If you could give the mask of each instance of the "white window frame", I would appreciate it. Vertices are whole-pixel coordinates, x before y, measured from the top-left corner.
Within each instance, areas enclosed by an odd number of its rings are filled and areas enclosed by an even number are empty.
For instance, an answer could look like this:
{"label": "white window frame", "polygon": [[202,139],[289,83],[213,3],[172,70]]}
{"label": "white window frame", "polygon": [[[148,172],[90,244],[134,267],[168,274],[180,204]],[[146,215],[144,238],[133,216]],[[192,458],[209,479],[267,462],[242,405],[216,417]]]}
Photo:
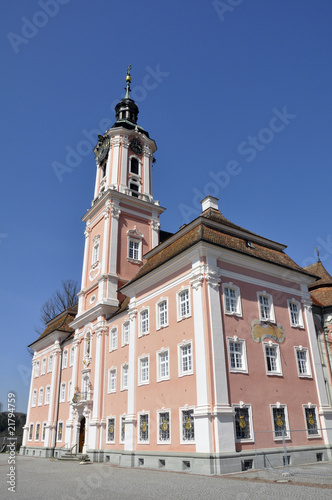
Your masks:
{"label": "white window frame", "polygon": [[[58,442],[62,442],[63,440],[63,436],[64,432],[63,434],[64,428],[63,421],[58,421],[57,429],[56,440]],[[61,427],[61,439],[59,439],[59,431]]]}
{"label": "white window frame", "polygon": [[34,377],[36,378],[39,377],[40,367],[40,361],[38,361],[40,360],[36,361],[35,369],[35,373]]}
{"label": "white window frame", "polygon": [[63,351],[62,364],[62,369],[63,369],[67,368],[68,364],[68,349],[66,349]]}
{"label": "white window frame", "polygon": [[184,406],[186,407],[179,408],[179,421],[180,427],[179,425],[180,433],[180,444],[186,444],[184,445],[192,444],[196,444],[196,438],[195,419],[193,416],[194,430],[194,438],[195,439],[191,440],[184,439],[183,434],[183,412],[192,411],[194,416],[195,411],[195,407],[193,406]]}
{"label": "white window frame", "polygon": [[46,372],[46,357],[43,357],[41,365],[41,375],[44,375]]}
{"label": "white window frame", "polygon": [[[157,361],[157,382],[159,382],[170,379],[170,349],[168,348],[164,348],[164,346],[161,350],[157,351],[156,355]],[[164,356],[165,355],[169,356],[168,357],[167,362],[167,368],[168,372],[167,374],[163,376],[161,372],[162,364],[162,356]]]}
{"label": "white window frame", "polygon": [[[138,421],[137,430],[137,443],[139,444],[143,444],[147,445],[150,444],[150,424],[151,426],[150,412],[148,411],[141,411],[143,412],[138,412],[138,416],[137,421]],[[141,424],[141,417],[148,417],[148,431],[147,429],[148,436],[147,440],[141,440],[140,430]]]}
{"label": "white window frame", "polygon": [[[128,378],[129,372],[129,368],[128,363],[124,363],[121,367],[121,391],[128,390],[129,381]],[[126,370],[127,383],[125,385],[124,381],[125,371]]]}
{"label": "white window frame", "polygon": [[[227,283],[222,283],[223,296],[224,310],[226,315],[242,317],[242,308],[241,299],[240,288],[231,282]],[[228,289],[233,291],[235,295],[234,299],[236,303],[235,305],[235,309],[234,311],[230,310],[228,310],[227,305],[227,294],[226,290],[228,290]]]}
{"label": "white window frame", "polygon": [[168,298],[165,298],[161,297],[159,301],[156,304],[156,323],[157,321],[156,329],[159,330],[168,326],[169,324],[169,313],[168,302]]}
{"label": "white window frame", "polygon": [[69,380],[68,383],[68,388],[67,397],[69,402],[71,401],[73,397],[72,390],[72,380]]}
{"label": "white window frame", "polygon": [[53,368],[54,361],[54,357],[53,354],[50,354],[48,360],[48,368],[47,373],[52,372]]}
{"label": "white window frame", "polygon": [[[122,346],[128,345],[129,344],[130,334],[130,320],[126,321],[122,324]],[[127,334],[128,338],[126,340],[126,336]]]}
{"label": "white window frame", "polygon": [[[139,337],[149,334],[150,324],[150,320],[149,307],[144,307],[139,313]],[[147,330],[145,331],[143,331],[142,324],[142,318],[143,314],[146,314],[147,312]]]}
{"label": "white window frame", "polygon": [[121,414],[119,418],[120,425],[119,426],[119,442],[120,444],[124,444],[125,442],[125,434],[126,424],[124,423],[124,436],[122,436],[122,424],[124,421],[125,423],[126,415],[127,414]]}
{"label": "white window frame", "polygon": [[113,327],[110,332],[110,349],[109,347],[110,352],[114,351],[117,349],[118,343],[118,330],[117,326],[115,327]]}
{"label": "white window frame", "polygon": [[[287,300],[288,308],[290,323],[291,327],[296,328],[304,328],[303,317],[302,308],[301,303],[293,298]],[[295,323],[292,321],[292,313],[291,308],[292,304],[297,306],[298,314],[298,321],[299,322]]]}
{"label": "white window frame", "polygon": [[[272,295],[268,293],[264,290],[264,291],[257,292],[257,296],[259,312],[260,321],[275,323],[275,315]],[[263,297],[267,299],[268,300],[269,312],[269,317],[266,317],[262,315],[261,307],[262,307],[260,298]]]}
{"label": "white window frame", "polygon": [[[157,410],[157,444],[166,445],[164,444],[168,445],[171,444],[171,411],[170,409],[166,409],[162,408],[164,409]],[[161,423],[160,419],[162,414],[166,414],[164,413],[168,413],[169,417],[168,426],[169,424],[169,439],[165,440],[160,439],[160,431]]]}
{"label": "white window frame", "polygon": [[47,422],[43,422],[43,424],[41,428],[41,441],[44,442],[45,442],[46,436],[46,434]]}
{"label": "white window frame", "polygon": [[[116,416],[110,415],[107,417],[106,428],[106,443],[110,444],[114,444],[115,442],[116,423]],[[109,420],[113,420],[114,422],[113,440],[109,440],[108,435],[109,424]]]}
{"label": "white window frame", "polygon": [[[192,375],[194,372],[194,365],[193,348],[193,344],[192,340],[187,340],[189,341],[183,341],[182,343],[178,344],[178,376],[181,377],[189,375]],[[183,369],[183,359],[184,349],[188,347],[189,345],[191,348],[191,357],[190,355],[191,363],[191,368],[185,371]]]}
{"label": "white window frame", "polygon": [[[117,382],[117,368],[112,366],[109,370],[108,385],[108,393],[114,393],[116,392]],[[113,385],[114,382],[114,387]]]}
{"label": "white window frame", "polygon": [[66,382],[61,382],[60,389],[60,403],[65,402],[66,394]]}
{"label": "white window frame", "polygon": [[[128,230],[127,233],[127,257],[129,261],[136,263],[141,263],[142,261],[142,244],[144,237],[144,235],[139,231],[138,231],[136,226],[135,225],[133,230]],[[137,249],[135,249],[135,253],[132,254],[134,255],[130,255],[132,250],[130,247],[130,242],[137,244]],[[135,254],[137,250],[137,255],[135,255]]]}
{"label": "white window frame", "polygon": [[[262,342],[263,348],[265,362],[266,372],[267,375],[278,376],[282,376],[282,370],[281,361],[280,348],[279,344],[275,343],[271,341],[267,342]],[[270,370],[268,369],[267,352],[268,348],[275,348],[276,350],[276,357],[274,358],[276,361],[276,370]]]}
{"label": "white window frame", "polygon": [[288,416],[287,405],[278,403],[274,404],[271,404],[270,407],[271,416],[272,422],[273,438],[275,441],[279,441],[283,439],[283,437],[281,436],[277,436],[275,435],[276,431],[274,424],[273,409],[282,409],[284,410],[285,424],[286,430],[285,435],[285,439],[288,440],[290,439],[290,434],[289,421]]}
{"label": "white window frame", "polygon": [[[129,172],[130,176],[137,176],[135,177],[140,178],[141,176],[141,163],[140,159],[136,156],[135,155],[131,155],[129,158]],[[137,160],[138,164],[138,173],[132,172],[131,167],[131,163],[132,159],[133,159]]]}
{"label": "white window frame", "polygon": [[[301,346],[295,346],[294,349],[295,353],[298,376],[301,378],[312,378],[311,364],[310,362],[309,349]],[[300,371],[298,355],[300,352],[305,354],[306,359],[305,360],[306,368],[306,372],[305,373],[301,373]]]}
{"label": "white window frame", "polygon": [[[317,405],[309,403],[307,404],[302,405],[304,417],[307,436],[308,439],[314,439],[321,438],[321,433],[319,415],[317,409]],[[310,434],[310,429],[308,429],[308,424],[306,416],[306,409],[312,411],[315,415],[316,422],[317,426],[317,433],[315,434]]]}
{"label": "white window frame", "polygon": [[[182,320],[190,317],[191,315],[191,300],[190,287],[182,287],[181,289],[177,291],[177,297],[176,295],[177,301],[177,321],[182,321]],[[187,311],[188,308],[188,312],[183,313],[182,315],[182,306],[184,301],[181,300],[181,296],[185,293],[189,295],[188,296],[185,302],[185,307]]]}
{"label": "white window frame", "polygon": [[93,239],[93,245],[91,259],[91,265],[93,266],[97,265],[99,261],[100,245],[100,235],[96,235]]}
{"label": "white window frame", "polygon": [[[39,420],[37,423],[36,421],[35,432],[35,442],[39,441],[41,437],[41,426]],[[38,434],[39,434],[37,438],[37,430],[39,431]]]}
{"label": "white window frame", "polygon": [[251,404],[245,404],[242,402],[238,403],[240,404],[233,404],[234,414],[236,410],[237,409],[244,409],[248,410],[249,425],[250,433],[250,437],[248,438],[238,438],[236,432],[236,413],[234,416],[234,425],[235,441],[239,443],[248,442],[254,442],[253,424],[252,413],[252,408]]}
{"label": "white window frame", "polygon": [[[240,339],[236,336],[232,337],[227,337],[228,356],[229,364],[229,368],[230,372],[235,373],[248,373],[247,355],[246,350],[246,342],[244,339]],[[232,352],[231,345],[233,343],[237,343],[241,345],[241,355],[242,367],[232,367],[232,356],[233,350]],[[237,354],[236,350],[234,353]]]}
{"label": "white window frame", "polygon": [[75,355],[75,347],[71,347],[70,350],[69,360],[69,364],[70,368],[72,365],[73,367]]}
{"label": "white window frame", "polygon": [[50,404],[50,395],[51,389],[50,385],[47,385],[45,389],[45,403],[43,404],[48,405]]}
{"label": "white window frame", "polygon": [[[144,385],[148,385],[150,381],[150,355],[148,354],[142,354],[138,359],[138,384],[139,386]],[[143,380],[142,377],[143,370],[143,366],[142,364],[146,359],[147,361],[147,380]]]}
{"label": "white window frame", "polygon": [[32,399],[31,406],[34,407],[36,407],[37,401],[37,389],[35,389],[33,390]]}
{"label": "white window frame", "polygon": [[44,391],[43,387],[40,387],[38,393],[38,406],[42,406],[43,404]]}

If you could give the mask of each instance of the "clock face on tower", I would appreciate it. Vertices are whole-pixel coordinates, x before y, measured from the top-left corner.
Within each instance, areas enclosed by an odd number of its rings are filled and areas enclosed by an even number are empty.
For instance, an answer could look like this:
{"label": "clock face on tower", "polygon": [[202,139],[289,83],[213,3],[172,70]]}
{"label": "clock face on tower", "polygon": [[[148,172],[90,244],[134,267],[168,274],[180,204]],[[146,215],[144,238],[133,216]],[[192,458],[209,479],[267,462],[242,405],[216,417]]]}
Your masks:
{"label": "clock face on tower", "polygon": [[141,142],[137,139],[133,139],[130,143],[130,145],[129,146],[132,151],[137,154],[141,154],[143,150],[143,146]]}
{"label": "clock face on tower", "polygon": [[98,144],[94,150],[97,162],[100,164],[102,160],[106,157],[109,151],[110,147],[110,141],[109,137],[108,137],[104,139],[104,141],[100,144]]}

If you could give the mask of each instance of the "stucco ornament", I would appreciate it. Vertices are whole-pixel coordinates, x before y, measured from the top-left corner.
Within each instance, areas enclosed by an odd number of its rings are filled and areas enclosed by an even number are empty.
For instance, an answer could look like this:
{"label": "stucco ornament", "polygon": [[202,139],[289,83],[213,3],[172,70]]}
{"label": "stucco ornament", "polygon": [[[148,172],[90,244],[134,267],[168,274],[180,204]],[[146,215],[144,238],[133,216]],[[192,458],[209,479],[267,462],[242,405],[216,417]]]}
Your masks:
{"label": "stucco ornament", "polygon": [[253,340],[258,343],[263,341],[264,339],[269,338],[274,340],[279,343],[282,343],[285,339],[285,332],[283,326],[280,324],[275,324],[261,321],[257,319],[254,319],[251,324],[251,328],[252,336]]}

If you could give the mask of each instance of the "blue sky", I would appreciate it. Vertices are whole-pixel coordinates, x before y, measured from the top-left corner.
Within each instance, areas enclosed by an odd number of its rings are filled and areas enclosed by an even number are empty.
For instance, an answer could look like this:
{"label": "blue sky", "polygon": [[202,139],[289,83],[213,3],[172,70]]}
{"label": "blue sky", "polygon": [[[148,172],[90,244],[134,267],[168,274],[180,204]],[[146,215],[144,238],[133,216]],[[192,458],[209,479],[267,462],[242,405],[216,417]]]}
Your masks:
{"label": "blue sky", "polygon": [[154,196],[167,209],[161,220],[163,230],[174,231],[199,214],[197,203],[209,192],[218,197],[220,210],[230,220],[254,232],[288,245],[287,253],[301,266],[315,262],[315,247],[319,246],[321,258],[328,271],[332,274],[331,183],[331,81],[332,3],[328,0],[297,0],[226,0],[222,1],[190,0],[95,1],[61,0],[4,0],[0,6],[1,50],[3,74],[1,80],[2,112],[2,148],[0,231],[0,282],[2,351],[0,373],[0,401],[6,405],[8,390],[17,392],[17,410],[26,411],[30,377],[31,359],[25,347],[35,339],[41,306],[61,284],[62,278],[80,281],[84,242],[82,216],[89,207],[93,196],[95,169],[93,150],[97,135],[114,122],[114,105],[122,97],[127,66],[132,63],[132,94],[140,109],[139,122],[158,143],[154,173]]}

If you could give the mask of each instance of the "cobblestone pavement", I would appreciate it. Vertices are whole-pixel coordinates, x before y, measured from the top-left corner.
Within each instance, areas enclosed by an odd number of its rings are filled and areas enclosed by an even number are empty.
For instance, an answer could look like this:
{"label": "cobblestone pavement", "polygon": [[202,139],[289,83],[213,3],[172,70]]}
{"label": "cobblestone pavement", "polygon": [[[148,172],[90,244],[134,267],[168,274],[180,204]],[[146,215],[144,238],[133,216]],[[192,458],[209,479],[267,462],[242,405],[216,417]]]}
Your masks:
{"label": "cobblestone pavement", "polygon": [[286,475],[282,469],[255,471],[214,477],[162,471],[152,471],[141,469],[129,469],[114,467],[108,464],[91,464],[83,465],[73,462],[59,462],[58,460],[21,456],[16,457],[15,479],[16,483],[15,493],[8,491],[9,470],[8,455],[0,454],[0,500],[14,499],[21,500],[132,500],[208,500],[259,500],[274,499],[278,500],[297,499],[303,500],[316,498],[320,500],[332,500],[332,462],[289,468],[291,475]]}

